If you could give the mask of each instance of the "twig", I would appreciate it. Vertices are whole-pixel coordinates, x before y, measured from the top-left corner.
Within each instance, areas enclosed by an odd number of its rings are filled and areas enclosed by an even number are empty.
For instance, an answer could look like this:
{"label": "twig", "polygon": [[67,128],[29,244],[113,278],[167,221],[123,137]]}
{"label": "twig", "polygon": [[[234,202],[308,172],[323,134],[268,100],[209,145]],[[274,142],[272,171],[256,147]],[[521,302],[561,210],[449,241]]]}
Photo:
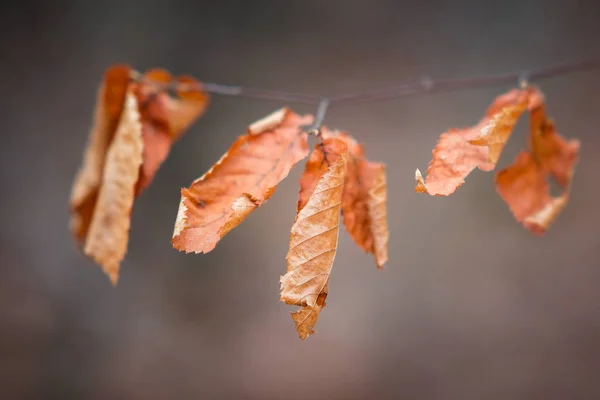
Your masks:
{"label": "twig", "polygon": [[[246,98],[268,100],[281,102],[319,105],[317,116],[313,129],[319,129],[328,106],[338,106],[352,104],[361,104],[412,96],[421,94],[453,91],[510,84],[518,85],[524,82],[531,82],[572,73],[600,68],[600,59],[596,58],[549,66],[524,73],[513,73],[456,79],[436,80],[427,77],[415,82],[397,86],[333,97],[327,97],[289,92],[268,90],[239,86],[226,85],[215,83],[177,83],[165,84],[157,82],[152,82],[161,88],[179,91],[202,91],[213,94]],[[132,75],[132,79],[139,80],[143,79],[143,75],[136,71]],[[319,112],[323,114],[319,121]]]}
{"label": "twig", "polygon": [[316,136],[321,136],[321,128],[324,121],[327,110],[330,103],[330,100],[326,98],[322,98],[318,106],[317,112],[316,112],[314,121],[311,127],[307,132]]}
{"label": "twig", "polygon": [[487,87],[508,84],[519,84],[523,78],[530,82],[575,72],[583,71],[600,68],[600,59],[594,59],[592,60],[585,60],[546,67],[526,73],[514,73],[457,79],[441,80],[436,81],[429,78],[416,82],[402,85],[395,87],[335,97],[330,100],[338,105],[343,104],[352,104],[365,103],[411,96],[420,94],[471,89],[474,88]]}

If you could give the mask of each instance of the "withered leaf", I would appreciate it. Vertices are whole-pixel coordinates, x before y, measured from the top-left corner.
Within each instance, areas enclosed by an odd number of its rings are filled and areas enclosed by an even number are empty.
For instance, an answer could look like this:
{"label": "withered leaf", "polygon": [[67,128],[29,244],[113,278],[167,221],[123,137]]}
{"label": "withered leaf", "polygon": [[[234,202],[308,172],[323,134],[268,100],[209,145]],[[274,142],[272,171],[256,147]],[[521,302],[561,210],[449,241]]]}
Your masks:
{"label": "withered leaf", "polygon": [[[516,220],[520,222],[530,231],[540,235],[546,232],[550,225],[566,205],[568,201],[571,181],[578,158],[580,144],[578,140],[571,140],[567,141],[558,134],[553,123],[546,114],[544,97],[539,89],[532,87],[528,106],[530,115],[530,131],[529,142],[530,150],[519,153],[512,165],[498,172],[496,176],[496,190],[508,205]],[[551,196],[548,178],[553,178],[563,189],[562,194],[556,197]]]}
{"label": "withered leaf", "polygon": [[296,219],[291,230],[289,250],[287,256],[287,273],[281,277],[281,300],[287,304],[301,306],[300,310],[291,313],[300,338],[305,339],[312,334],[320,312],[324,306],[328,291],[328,283],[337,248],[342,197],[347,160],[347,146],[344,141],[334,138],[327,138],[315,148],[308,161],[300,182],[301,186]]}
{"label": "withered leaf", "polygon": [[181,199],[172,240],[173,246],[180,251],[202,253],[206,253],[214,249],[221,238],[238,225],[254,210],[270,198],[278,184],[286,177],[293,166],[308,155],[308,146],[307,135],[301,128],[313,121],[311,116],[302,117],[285,108],[277,111],[250,126],[247,133],[239,137],[233,144],[229,150],[206,174],[194,181],[190,187],[181,191]]}
{"label": "withered leaf", "polygon": [[384,164],[365,161],[361,163],[360,176],[361,182],[367,182],[363,187],[367,190],[366,197],[366,202],[368,213],[368,224],[372,241],[364,241],[364,249],[369,252],[374,254],[377,266],[381,269],[388,260],[388,246],[389,234],[387,222],[387,188],[386,169]]}
{"label": "withered leaf", "polygon": [[332,132],[323,127],[322,132],[323,137],[335,137],[345,142],[348,148],[346,172],[341,206],[344,225],[355,243],[366,252],[375,255],[376,265],[381,269],[388,259],[388,241],[389,235],[387,221],[387,193],[386,172],[384,164],[371,162],[365,158],[363,148],[353,137],[343,132]]}
{"label": "withered leaf", "polygon": [[94,211],[99,190],[102,180],[106,154],[115,134],[117,125],[124,105],[130,77],[130,67],[118,65],[110,68],[106,71],[103,82],[98,92],[93,124],[89,137],[83,160],[83,164],[77,173],[73,184],[70,199],[70,205],[72,212],[70,224],[71,232],[78,241],[82,243],[86,238]]}
{"label": "withered leaf", "polygon": [[103,171],[102,184],[99,190],[84,249],[84,253],[98,263],[109,277],[114,286],[117,282],[119,275],[119,265],[126,252],[127,248],[131,211],[134,199],[134,185],[138,179],[139,169],[142,162],[142,154],[143,144],[142,140],[140,118],[137,108],[137,100],[132,93],[128,91],[124,108],[112,142],[106,155],[106,164]]}
{"label": "withered leaf", "polygon": [[503,95],[498,96],[477,125],[463,129],[454,129],[442,134],[433,152],[433,157],[428,167],[426,181],[422,176],[418,168],[415,173],[416,184],[415,191],[419,193],[427,193],[431,195],[446,196],[451,194],[464,183],[464,179],[470,174],[473,169],[478,168],[484,171],[489,171],[494,169],[506,142],[510,136],[518,119],[527,108],[528,100],[528,91],[519,89],[514,89]]}
{"label": "withered leaf", "polygon": [[[81,168],[75,178],[70,199],[71,217],[70,227],[73,235],[83,247],[84,253],[100,264],[113,283],[117,282],[119,264],[125,254],[128,240],[129,222],[133,200],[149,183],[170,149],[171,144],[205,109],[208,97],[202,91],[199,83],[188,77],[172,81],[167,72],[160,70],[152,71],[142,77],[139,82],[132,82],[133,71],[129,66],[118,65],[107,69],[98,94],[94,120]],[[167,94],[165,83],[188,85],[193,89],[178,93],[177,100]]]}
{"label": "withered leaf", "polygon": [[[141,77],[140,81],[136,86],[136,93],[140,107],[144,145],[143,163],[141,168],[139,180],[136,186],[136,194],[140,194],[151,182],[161,164],[166,158],[174,141],[178,139],[182,134],[195,120],[203,114],[208,104],[208,95],[201,90],[201,84],[192,78],[186,76],[173,79],[167,70],[155,69],[149,71]],[[174,85],[178,88],[186,84],[196,90],[177,90],[176,97],[172,97],[165,88],[166,85]]]}

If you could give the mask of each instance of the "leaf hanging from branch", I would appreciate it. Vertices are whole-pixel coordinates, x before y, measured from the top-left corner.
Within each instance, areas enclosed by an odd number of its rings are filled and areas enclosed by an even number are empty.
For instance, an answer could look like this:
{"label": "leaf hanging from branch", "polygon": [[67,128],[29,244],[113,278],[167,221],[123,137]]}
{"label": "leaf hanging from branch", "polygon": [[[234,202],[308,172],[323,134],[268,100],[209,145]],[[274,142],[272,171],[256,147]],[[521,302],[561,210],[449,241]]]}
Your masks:
{"label": "leaf hanging from branch", "polygon": [[114,137],[124,105],[130,77],[130,69],[126,66],[114,66],[106,71],[103,82],[98,92],[93,125],[89,137],[83,160],[83,164],[77,173],[72,188],[70,199],[70,206],[72,214],[70,224],[71,231],[74,237],[82,244],[85,240],[94,211],[98,194],[102,181],[106,155]]}
{"label": "leaf hanging from branch", "polygon": [[143,144],[141,134],[141,126],[135,96],[129,92],[126,97],[125,106],[112,143],[107,153],[103,177],[103,183],[100,188],[84,249],[84,253],[101,266],[115,286],[119,276],[119,266],[126,252],[127,248],[131,211],[134,200],[134,193],[133,188],[138,178],[139,168],[142,163],[142,154]]}
{"label": "leaf hanging from branch", "polygon": [[[566,205],[568,201],[571,181],[578,158],[580,144],[578,140],[567,141],[557,133],[553,121],[546,115],[544,95],[537,87],[529,87],[512,90],[496,99],[480,123],[474,127],[463,130],[455,130],[441,135],[428,170],[427,183],[423,179],[418,169],[416,173],[416,192],[424,192],[434,195],[449,195],[464,183],[464,179],[476,166],[485,171],[494,169],[504,146],[520,116],[525,110],[529,110],[530,122],[529,150],[518,154],[513,164],[496,174],[496,187],[497,191],[509,207],[516,220],[520,222],[530,231],[537,234],[543,234]],[[551,197],[548,181],[552,177],[564,189],[559,197]]]}
{"label": "leaf hanging from branch", "polygon": [[527,109],[528,91],[515,89],[498,97],[488,109],[483,119],[476,125],[470,128],[449,130],[441,135],[435,149],[433,151],[433,158],[429,164],[426,181],[422,177],[421,172],[417,169],[415,175],[417,183],[415,192],[441,196],[448,196],[464,183],[464,179],[476,168],[486,171],[490,171],[494,169],[504,146],[521,114]]}
{"label": "leaf hanging from branch", "polygon": [[342,197],[347,159],[347,147],[344,141],[334,138],[328,138],[316,146],[309,159],[302,177],[296,219],[291,229],[290,246],[287,256],[287,273],[281,277],[281,300],[287,304],[301,306],[300,310],[291,314],[300,338],[304,339],[312,334],[320,312],[324,306],[328,291],[328,283],[337,248]]}
{"label": "leaf hanging from branch", "polygon": [[[318,97],[216,84],[203,84],[188,76],[174,78],[165,70],[156,68],[141,75],[125,65],[116,65],[107,70],[97,96],[94,119],[81,167],[75,178],[70,199],[72,233],[86,255],[100,265],[115,286],[118,280],[120,263],[126,254],[133,202],[150,184],[174,143],[205,110],[209,99],[205,89],[214,93],[319,104],[316,128],[320,127],[330,102],[341,104],[363,99],[388,98],[401,92],[372,92],[326,99]],[[326,302],[329,281],[336,253],[341,218],[354,242],[365,251],[374,255],[377,267],[382,268],[388,259],[387,190],[385,165],[367,160],[361,145],[349,134],[323,128],[310,131],[322,134],[321,140],[310,156],[301,179],[296,218],[291,230],[286,273],[280,277],[280,301],[301,308],[291,314],[299,336],[303,340],[314,333],[314,327]],[[496,189],[517,220],[534,233],[543,234],[568,202],[574,171],[579,158],[580,142],[561,137],[546,112],[544,96],[539,89],[523,85],[496,98],[478,124],[469,128],[449,130],[441,135],[433,152],[426,179],[416,170],[416,192],[445,197],[456,191],[475,168],[488,172],[494,169],[519,118],[527,109],[530,117],[529,149],[518,154],[513,164],[496,174]],[[172,239],[173,246],[180,251],[202,253],[210,252],[227,233],[268,200],[293,166],[309,154],[308,133],[303,130],[314,121],[311,115],[301,116],[284,107],[252,124],[211,169],[182,192]],[[419,90],[400,91],[404,94],[471,86],[475,83],[505,81],[507,76],[472,80],[450,85],[448,81],[437,86],[419,85]],[[539,71],[537,77],[550,76],[569,69],[562,66]],[[554,179],[563,189],[559,196],[551,196],[548,179]],[[576,70],[592,64],[580,63],[569,67]]]}
{"label": "leaf hanging from branch", "polygon": [[[152,71],[139,82],[131,82],[132,70],[127,66],[116,65],[107,70],[98,94],[94,120],[82,166],[75,178],[70,199],[71,217],[70,227],[73,235],[83,248],[85,254],[101,265],[113,283],[117,284],[120,262],[126,252],[132,205],[134,200],[150,182],[160,164],[167,155],[172,142],[205,110],[208,96],[201,92],[200,84],[186,77],[178,79],[183,82],[190,82],[198,87],[194,92],[179,93],[179,99],[171,98],[166,92],[165,86],[157,85],[158,72]],[[170,83],[167,71],[162,71],[164,83]]]}
{"label": "leaf hanging from branch", "polygon": [[384,164],[364,161],[361,163],[360,176],[362,186],[366,191],[366,202],[368,213],[368,223],[371,241],[364,241],[364,249],[369,252],[375,255],[376,264],[379,268],[383,268],[384,264],[388,261],[388,245],[389,235],[387,221],[387,188],[386,169]]}
{"label": "leaf hanging from branch", "polygon": [[239,137],[226,154],[204,175],[192,183],[190,187],[181,191],[181,199],[172,240],[173,246],[180,251],[202,253],[206,253],[214,249],[219,240],[240,223],[254,210],[270,198],[278,184],[286,177],[293,166],[308,155],[307,134],[302,131],[303,126],[312,123],[312,116],[302,117],[284,108],[251,125],[247,133]]}
{"label": "leaf hanging from branch", "polygon": [[[571,182],[578,159],[580,144],[578,140],[566,140],[558,134],[553,123],[546,113],[543,94],[538,88],[532,88],[528,106],[530,115],[530,131],[529,142],[530,150],[519,153],[512,165],[498,172],[496,176],[496,187],[499,194],[508,205],[516,220],[520,222],[530,231],[537,234],[543,234],[566,205],[568,201]],[[562,194],[557,197],[551,196],[548,181],[552,177],[563,189]]]}
{"label": "leaf hanging from branch", "polygon": [[388,240],[389,236],[387,222],[387,189],[385,165],[368,161],[364,155],[363,147],[351,136],[343,132],[332,132],[323,127],[322,132],[323,138],[334,137],[345,142],[348,149],[346,171],[341,205],[344,225],[355,243],[366,252],[375,255],[376,265],[381,269],[388,259]]}
{"label": "leaf hanging from branch", "polygon": [[144,141],[144,148],[143,163],[136,189],[137,194],[141,193],[151,182],[160,166],[167,156],[174,141],[178,139],[182,134],[197,118],[203,114],[208,104],[208,95],[200,90],[186,91],[177,90],[174,98],[164,89],[169,85],[182,83],[190,85],[194,84],[201,89],[200,83],[189,77],[172,78],[168,71],[160,69],[152,69],[142,76],[136,87],[136,94],[138,98],[142,120],[142,133]]}

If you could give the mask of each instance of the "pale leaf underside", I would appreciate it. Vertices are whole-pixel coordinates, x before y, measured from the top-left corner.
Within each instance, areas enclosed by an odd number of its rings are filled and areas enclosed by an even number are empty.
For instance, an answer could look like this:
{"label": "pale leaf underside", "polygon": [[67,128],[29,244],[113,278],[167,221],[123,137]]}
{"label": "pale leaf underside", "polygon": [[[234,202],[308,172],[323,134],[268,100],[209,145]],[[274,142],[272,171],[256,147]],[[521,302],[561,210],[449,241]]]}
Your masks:
{"label": "pale leaf underside", "polygon": [[328,291],[328,283],[337,248],[343,187],[346,168],[347,149],[345,143],[337,139],[326,139],[322,145],[318,145],[311,155],[301,181],[300,200],[296,220],[291,230],[289,251],[287,257],[287,273],[281,277],[281,300],[288,304],[300,306],[300,310],[291,314],[300,338],[304,339],[311,335],[321,309],[325,306],[325,301]]}
{"label": "pale leaf underside", "polygon": [[119,265],[127,250],[128,237],[130,226],[130,217],[135,195],[134,190],[142,160],[143,143],[141,133],[140,117],[135,96],[128,91],[124,108],[112,143],[106,155],[106,163],[95,209],[91,222],[84,249],[84,253],[101,266],[110,279],[112,283],[116,285],[119,275]]}

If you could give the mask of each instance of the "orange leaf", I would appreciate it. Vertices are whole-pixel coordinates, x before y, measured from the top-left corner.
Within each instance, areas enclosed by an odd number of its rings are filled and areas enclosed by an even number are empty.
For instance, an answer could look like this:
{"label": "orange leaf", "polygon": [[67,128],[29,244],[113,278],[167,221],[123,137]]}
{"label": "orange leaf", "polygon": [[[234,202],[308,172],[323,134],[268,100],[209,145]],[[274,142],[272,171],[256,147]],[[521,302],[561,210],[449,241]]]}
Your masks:
{"label": "orange leaf", "polygon": [[[568,202],[571,181],[578,158],[580,144],[578,140],[567,141],[558,134],[553,123],[546,114],[543,95],[538,88],[530,88],[531,93],[529,102],[530,124],[529,151],[522,151],[516,158],[512,165],[497,173],[496,178],[496,187],[499,194],[508,205],[515,218],[529,230],[537,234],[544,234]],[[563,189],[563,193],[557,197],[551,197],[548,181],[549,177],[553,177]]]}
{"label": "orange leaf", "polygon": [[130,76],[130,67],[118,65],[110,68],[106,71],[103,82],[98,92],[93,125],[84,155],[83,164],[75,177],[70,198],[70,207],[72,211],[70,226],[73,235],[81,243],[86,239],[96,204],[99,189],[101,185],[106,155],[115,133],[124,104]]}
{"label": "orange leaf", "polygon": [[247,133],[239,137],[229,150],[205,175],[194,181],[190,187],[181,191],[181,200],[175,226],[172,242],[176,249],[187,252],[206,253],[214,249],[219,240],[232,229],[238,225],[254,210],[270,198],[278,184],[286,177],[293,166],[308,155],[307,134],[302,131],[303,125],[310,124],[312,120],[311,116],[302,117],[287,109],[281,109],[250,126]]}
{"label": "orange leaf", "polygon": [[74,181],[70,202],[72,216],[70,224],[72,233],[82,246],[85,254],[98,263],[109,276],[113,284],[117,283],[120,263],[127,249],[131,210],[134,199],[149,182],[168,153],[173,140],[179,136],[205,109],[208,97],[200,91],[200,84],[187,77],[178,79],[182,83],[191,87],[192,91],[179,94],[179,99],[173,99],[166,93],[164,84],[173,83],[166,71],[154,70],[145,75],[139,83],[131,83],[131,67],[118,65],[107,70],[98,94],[94,120],[84,157],[83,164]]}
{"label": "orange leaf", "polygon": [[119,265],[125,254],[127,249],[131,210],[134,200],[134,188],[142,161],[143,144],[142,140],[140,118],[137,107],[137,102],[133,93],[128,91],[124,108],[112,142],[107,152],[101,187],[100,187],[83,252],[101,266],[115,286],[119,276]]}
{"label": "orange leaf", "polygon": [[348,148],[347,164],[342,199],[342,209],[343,221],[347,231],[358,246],[368,253],[374,254],[377,266],[381,269],[388,259],[388,240],[389,236],[387,222],[387,190],[385,165],[371,162],[365,159],[362,146],[357,143],[355,139],[345,133],[331,132],[324,127],[322,131],[323,137],[335,137],[345,142]]}
{"label": "orange leaf", "polygon": [[300,306],[301,310],[291,313],[301,340],[314,333],[313,328],[323,307],[328,291],[328,283],[337,248],[342,196],[347,160],[347,147],[344,141],[334,138],[327,138],[315,148],[308,161],[302,177],[296,219],[291,229],[290,246],[287,256],[287,273],[281,277],[281,300],[288,304]]}
{"label": "orange leaf", "polygon": [[528,97],[528,92],[524,90],[514,89],[503,95],[497,97],[487,111],[483,119],[476,125],[470,128],[449,130],[441,135],[433,152],[433,157],[428,168],[426,182],[417,168],[415,173],[416,185],[415,192],[446,196],[451,194],[464,183],[464,179],[477,167],[485,172],[494,169],[506,142],[510,136],[518,119],[527,107]]}
{"label": "orange leaf", "polygon": [[[203,114],[208,104],[208,95],[201,90],[201,84],[190,77],[181,77],[174,80],[167,71],[160,69],[155,69],[147,72],[141,79],[136,89],[142,120],[144,147],[143,163],[136,189],[136,194],[139,195],[151,182],[161,164],[167,157],[173,142],[179,138],[182,134],[197,118]],[[170,96],[165,89],[165,85],[173,84],[179,85],[183,84],[195,89],[187,91],[177,91],[177,98]]]}
{"label": "orange leaf", "polygon": [[376,263],[379,268],[383,268],[383,266],[388,260],[388,243],[389,235],[387,221],[387,190],[386,169],[384,164],[363,161],[361,164],[360,177],[361,182],[366,182],[363,187],[367,190],[366,197],[366,202],[368,213],[368,224],[372,241],[369,247],[369,242],[365,242],[364,246],[365,250],[375,255]]}

